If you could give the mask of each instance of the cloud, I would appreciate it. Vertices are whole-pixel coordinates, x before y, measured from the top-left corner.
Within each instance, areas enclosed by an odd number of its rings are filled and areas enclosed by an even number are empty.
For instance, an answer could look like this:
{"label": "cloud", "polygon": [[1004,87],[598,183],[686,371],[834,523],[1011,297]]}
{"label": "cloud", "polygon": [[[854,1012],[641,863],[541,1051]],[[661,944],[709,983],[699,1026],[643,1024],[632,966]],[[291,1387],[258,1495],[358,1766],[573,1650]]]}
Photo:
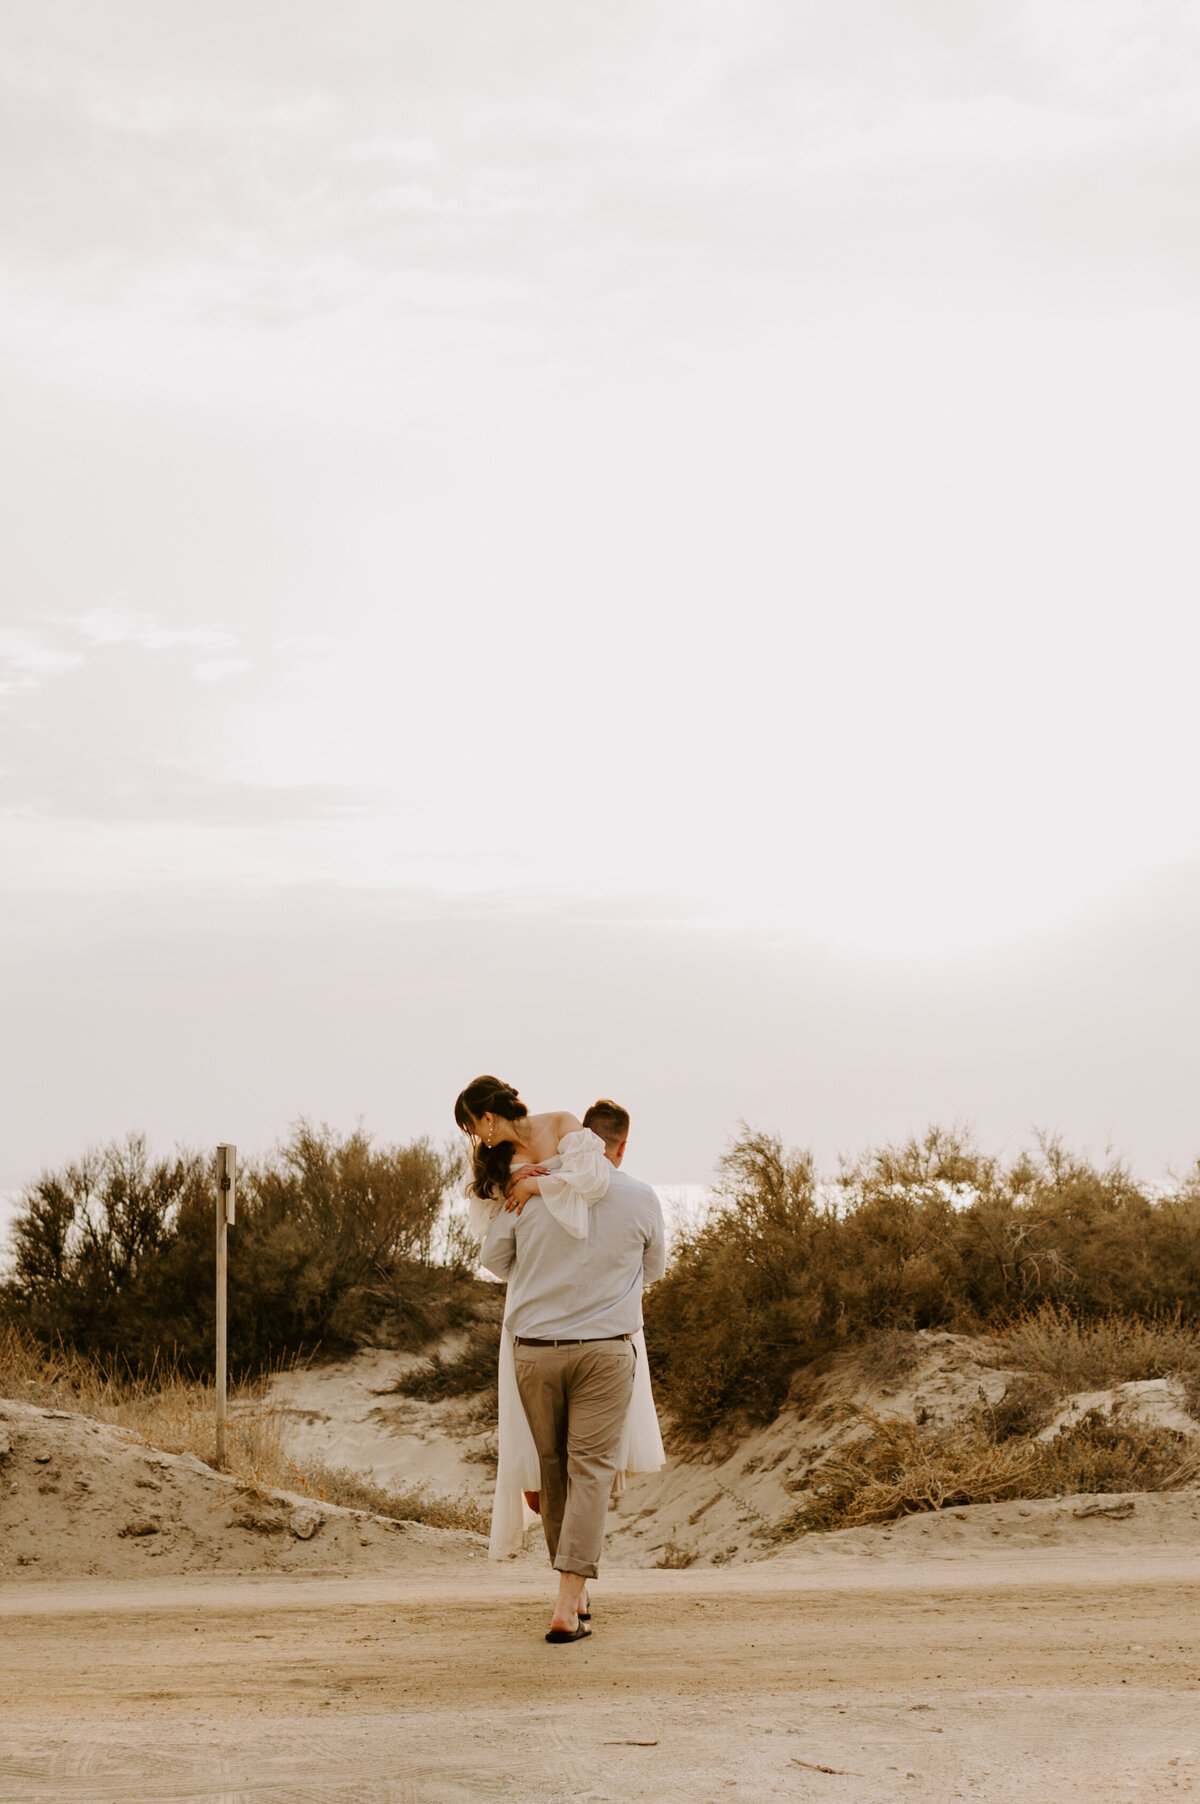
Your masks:
{"label": "cloud", "polygon": [[102,608],[72,617],[63,617],[61,626],[77,633],[92,645],[101,646],[134,645],[149,652],[181,648],[227,649],[237,644],[237,635],[219,627],[209,626],[166,627],[152,616]]}
{"label": "cloud", "polygon": [[[149,653],[204,650],[226,650],[238,645],[238,635],[216,626],[166,627],[152,616],[104,608],[73,616],[61,616],[44,622],[0,628],[0,695],[38,690],[46,679],[80,672],[85,665],[127,648]],[[206,682],[244,673],[251,668],[248,659],[211,659],[193,667],[196,677]]]}
{"label": "cloud", "polygon": [[[13,20],[6,59],[12,152],[0,199],[0,370],[21,392],[2,429],[22,581],[43,607],[4,669],[9,804],[72,822],[188,820],[194,870],[213,855],[201,824],[284,807],[288,831],[237,839],[243,874],[415,882],[412,860],[444,860],[468,884],[592,884],[601,856],[580,799],[614,795],[639,884],[689,896],[688,906],[890,945],[1010,932],[1194,838],[1187,742],[1195,617],[1187,428],[1198,390],[1191,305],[1200,267],[1188,221],[1196,164],[1196,32],[1176,4],[1076,3],[754,0],[735,10],[666,2],[398,8],[381,0],[157,10],[143,0],[61,4]],[[353,807],[322,813],[322,797],[367,795],[376,779],[416,796],[422,835]],[[87,829],[29,835],[28,850],[82,886],[96,868]],[[507,811],[470,812],[497,770],[504,795],[534,797],[545,825],[515,852]],[[292,804],[332,825],[309,838],[290,830]],[[128,857],[159,856],[130,826]]]}
{"label": "cloud", "polygon": [[182,825],[208,828],[281,826],[361,820],[395,805],[395,798],[380,792],[317,784],[270,784],[222,777],[200,769],[188,769],[160,757],[94,753],[80,758],[70,747],[60,753],[51,747],[40,747],[40,757],[0,771],[0,818],[85,823],[93,826]]}
{"label": "cloud", "polygon": [[243,658],[210,659],[194,666],[193,673],[197,680],[206,683],[213,683],[242,676],[248,673],[252,667],[251,662]]}
{"label": "cloud", "polygon": [[0,725],[0,813],[8,818],[87,823],[183,822],[213,826],[357,819],[381,802],[353,785],[266,782],[237,766],[230,740],[230,703],[223,686],[251,672],[249,657],[214,657],[195,662],[196,651],[220,651],[238,644],[238,636],[221,626],[167,625],[151,614],[103,607],[36,626],[0,629],[0,692],[11,696]]}
{"label": "cloud", "polygon": [[19,691],[36,689],[46,677],[76,668],[83,661],[82,654],[52,644],[45,635],[29,629],[0,627],[0,696]]}
{"label": "cloud", "polygon": [[[762,0],[725,17],[661,0],[585,13],[526,2],[503,11],[472,3],[425,18],[359,0],[332,31],[318,9],[296,5],[278,34],[253,32],[235,12],[205,7],[203,31],[180,19],[134,51],[113,47],[80,6],[71,33],[24,24],[8,62],[9,131],[23,180],[6,205],[10,266],[74,263],[89,294],[157,280],[169,306],[174,274],[200,307],[233,308],[265,325],[365,300],[381,277],[519,279],[531,298],[566,287],[582,305],[592,284],[654,288],[665,237],[677,266],[741,247],[745,221],[773,247],[775,265],[806,286],[837,269],[864,232],[889,263],[919,271],[949,214],[1013,244],[1012,204],[1024,198],[1067,228],[1086,179],[1141,150],[1124,174],[1147,203],[1166,180],[1181,192],[1197,154],[1200,35],[1186,5],[997,0],[976,9],[864,0],[829,10]],[[952,170],[964,160],[1004,177],[997,189],[912,190],[913,164]],[[1106,254],[1115,265],[1131,229],[1134,208],[1112,216]],[[1081,247],[1065,228],[1053,253],[1064,266],[1078,261]],[[818,257],[801,255],[797,224]],[[899,203],[908,230],[891,234]]]}

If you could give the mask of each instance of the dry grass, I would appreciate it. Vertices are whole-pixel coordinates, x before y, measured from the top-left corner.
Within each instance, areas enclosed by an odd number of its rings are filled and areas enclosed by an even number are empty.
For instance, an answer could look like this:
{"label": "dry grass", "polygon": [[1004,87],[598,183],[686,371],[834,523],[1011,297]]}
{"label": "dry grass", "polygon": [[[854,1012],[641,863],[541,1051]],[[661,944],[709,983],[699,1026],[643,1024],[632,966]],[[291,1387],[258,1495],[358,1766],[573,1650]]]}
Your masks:
{"label": "dry grass", "polygon": [[865,1526],[943,1508],[1089,1492],[1104,1493],[1176,1489],[1200,1473],[1200,1456],[1186,1436],[1093,1412],[1049,1442],[998,1437],[989,1411],[946,1431],[930,1432],[903,1418],[882,1419],[870,1412],[855,1411],[868,1433],[833,1454],[816,1472],[810,1498],[778,1527],[773,1538],[787,1540],[807,1532]]}
{"label": "dry grass", "polygon": [[671,1570],[684,1570],[693,1565],[697,1557],[695,1550],[677,1545],[674,1541],[667,1541],[661,1556],[654,1564],[656,1569]]}
{"label": "dry grass", "polygon": [[304,1487],[309,1494],[329,1502],[397,1520],[419,1522],[436,1528],[466,1530],[487,1536],[490,1528],[490,1513],[467,1497],[439,1498],[417,1489],[394,1491],[378,1486],[348,1470],[310,1463],[304,1471]]}
{"label": "dry grass", "polygon": [[[98,1361],[64,1348],[49,1354],[11,1325],[0,1325],[0,1394],[13,1400],[77,1412],[130,1430],[142,1440],[165,1452],[193,1454],[215,1467],[215,1399],[213,1383],[184,1375],[164,1364],[139,1377],[116,1361]],[[269,1397],[270,1374],[229,1386],[226,1470],[254,1484],[296,1489],[297,1471],[283,1451],[280,1414]]]}
{"label": "dry grass", "polygon": [[1047,1303],[1036,1311],[990,1331],[1002,1350],[996,1362],[1046,1374],[1064,1393],[1106,1388],[1122,1383],[1178,1375],[1191,1395],[1200,1395],[1200,1339],[1195,1328],[1184,1323],[1177,1313],[1144,1320],[1118,1314],[1080,1321],[1056,1304]]}
{"label": "dry grass", "polygon": [[859,1353],[865,1375],[876,1383],[897,1383],[912,1372],[921,1361],[921,1345],[916,1335],[897,1328],[875,1330],[865,1336],[860,1344]]}
{"label": "dry grass", "polygon": [[[215,1468],[215,1403],[213,1386],[163,1366],[141,1378],[122,1369],[117,1362],[99,1362],[67,1350],[48,1354],[10,1325],[0,1324],[0,1397],[75,1412],[131,1430],[140,1440],[164,1452],[193,1454]],[[271,1397],[270,1374],[230,1386],[225,1470],[253,1487],[296,1491],[335,1504],[436,1527],[488,1532],[487,1514],[467,1499],[444,1500],[415,1491],[388,1492],[346,1471],[311,1463],[301,1469],[284,1452],[282,1413]]]}

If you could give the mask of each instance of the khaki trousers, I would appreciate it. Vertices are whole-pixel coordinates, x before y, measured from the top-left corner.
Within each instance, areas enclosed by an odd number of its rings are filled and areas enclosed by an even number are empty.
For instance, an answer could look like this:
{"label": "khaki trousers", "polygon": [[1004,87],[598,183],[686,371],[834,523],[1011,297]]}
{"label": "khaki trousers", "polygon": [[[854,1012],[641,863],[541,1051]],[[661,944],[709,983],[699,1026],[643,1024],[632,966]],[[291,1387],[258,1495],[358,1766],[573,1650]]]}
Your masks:
{"label": "khaki trousers", "polygon": [[539,1456],[541,1516],[551,1563],[558,1571],[596,1578],[602,1548],[608,1507],[633,1386],[635,1351],[627,1340],[604,1340],[555,1347],[518,1344],[514,1350],[517,1386]]}

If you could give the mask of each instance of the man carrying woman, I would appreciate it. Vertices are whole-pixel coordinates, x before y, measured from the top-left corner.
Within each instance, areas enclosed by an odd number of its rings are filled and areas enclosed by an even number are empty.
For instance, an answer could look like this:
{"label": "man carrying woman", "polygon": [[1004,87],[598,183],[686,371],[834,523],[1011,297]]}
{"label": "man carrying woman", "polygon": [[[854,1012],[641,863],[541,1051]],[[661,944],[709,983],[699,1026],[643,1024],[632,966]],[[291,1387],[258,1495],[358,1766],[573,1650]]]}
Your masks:
{"label": "man carrying woman", "polygon": [[664,1462],[641,1334],[641,1293],[665,1269],[665,1238],[660,1204],[652,1189],[617,1169],[629,1123],[615,1104],[597,1104],[589,1114],[605,1130],[604,1141],[566,1112],[530,1116],[512,1086],[481,1077],[460,1094],[454,1114],[473,1145],[472,1219],[482,1239],[481,1261],[488,1270],[508,1281],[500,1371],[500,1456],[491,1550],[494,1556],[520,1544],[520,1501],[512,1512],[513,1484],[537,1493],[550,1560],[559,1575],[558,1598],[547,1641],[571,1644],[591,1633],[587,1582],[597,1574],[609,1500],[627,1470],[654,1470]]}

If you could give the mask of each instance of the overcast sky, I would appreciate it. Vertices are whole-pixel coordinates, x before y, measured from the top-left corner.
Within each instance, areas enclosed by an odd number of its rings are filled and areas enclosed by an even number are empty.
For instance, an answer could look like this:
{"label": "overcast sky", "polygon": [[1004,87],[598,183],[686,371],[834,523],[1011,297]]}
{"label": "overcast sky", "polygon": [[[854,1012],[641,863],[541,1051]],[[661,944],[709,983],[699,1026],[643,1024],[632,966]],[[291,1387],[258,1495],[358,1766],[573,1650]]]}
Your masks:
{"label": "overcast sky", "polygon": [[582,1106],[605,1090],[634,1108],[636,1167],[658,1182],[703,1181],[740,1115],[825,1156],[955,1117],[999,1150],[1045,1125],[1098,1152],[1110,1141],[1151,1177],[1196,1157],[1200,801],[1196,721],[1200,332],[1200,10],[1186,0],[858,0],[715,5],[261,0],[42,0],[4,5],[0,187],[0,475],[5,519],[0,624],[1,1190],[92,1142],[141,1126],[157,1142],[268,1144],[301,1112],[392,1136],[449,1131],[453,1094],[480,1069],[498,1070],[536,1106]]}

